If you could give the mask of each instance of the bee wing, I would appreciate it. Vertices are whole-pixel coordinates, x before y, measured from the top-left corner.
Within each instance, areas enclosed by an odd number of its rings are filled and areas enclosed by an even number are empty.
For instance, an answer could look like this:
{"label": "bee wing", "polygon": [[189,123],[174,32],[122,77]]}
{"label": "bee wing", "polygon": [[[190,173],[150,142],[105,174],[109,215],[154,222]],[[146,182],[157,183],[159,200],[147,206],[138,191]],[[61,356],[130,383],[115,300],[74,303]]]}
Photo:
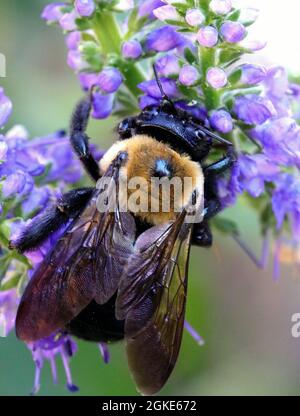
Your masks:
{"label": "bee wing", "polygon": [[135,250],[128,262],[128,266],[120,284],[117,301],[117,319],[125,319],[126,346],[129,366],[139,390],[145,394],[153,394],[160,390],[167,380],[173,369],[177,359],[181,343],[184,320],[186,297],[188,266],[191,233],[192,227],[184,222],[181,216],[174,224],[162,226],[155,226],[143,233],[136,242]]}
{"label": "bee wing", "polygon": [[34,274],[25,290],[19,306],[16,321],[16,331],[19,338],[28,342],[37,340],[48,336],[57,330],[62,328],[94,299],[99,302],[104,303],[116,292],[124,263],[128,259],[133,247],[135,224],[131,215],[126,213],[120,213],[118,209],[114,212],[99,212],[96,205],[97,199],[102,190],[95,190],[93,196],[79,217],[71,224],[66,232],[59,240],[50,254],[43,261]]}

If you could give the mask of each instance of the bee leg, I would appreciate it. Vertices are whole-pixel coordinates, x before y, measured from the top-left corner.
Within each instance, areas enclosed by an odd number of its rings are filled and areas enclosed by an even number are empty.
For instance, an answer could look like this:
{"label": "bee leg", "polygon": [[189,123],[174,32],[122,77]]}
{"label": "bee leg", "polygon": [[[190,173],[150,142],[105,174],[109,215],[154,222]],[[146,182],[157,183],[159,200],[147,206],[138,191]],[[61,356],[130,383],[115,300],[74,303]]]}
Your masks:
{"label": "bee leg", "polygon": [[53,233],[58,230],[63,226],[68,223],[69,220],[76,217],[83,209],[90,198],[94,189],[95,188],[79,188],[71,191],[63,195],[57,203],[52,205],[39,215],[33,218],[30,224],[24,228],[21,234],[16,239],[9,242],[9,249],[15,249],[21,253],[36,248],[42,243]]}
{"label": "bee leg", "polygon": [[92,95],[91,92],[88,96],[79,101],[75,109],[71,118],[70,127],[70,140],[74,150],[77,155],[88,173],[96,182],[100,177],[99,167],[98,164],[92,155],[89,148],[89,138],[85,131],[87,127],[92,105]]}
{"label": "bee leg", "polygon": [[209,247],[212,245],[213,239],[211,231],[208,223],[205,219],[200,223],[198,223],[194,225],[192,236],[192,241],[191,241],[193,245],[204,247]]}

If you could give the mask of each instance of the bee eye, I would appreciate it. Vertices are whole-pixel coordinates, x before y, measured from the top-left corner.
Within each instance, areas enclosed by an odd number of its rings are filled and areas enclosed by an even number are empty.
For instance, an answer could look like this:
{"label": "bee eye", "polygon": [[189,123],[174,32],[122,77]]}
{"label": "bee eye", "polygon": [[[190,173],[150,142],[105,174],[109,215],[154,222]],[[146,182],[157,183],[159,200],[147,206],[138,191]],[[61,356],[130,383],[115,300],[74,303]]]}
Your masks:
{"label": "bee eye", "polygon": [[157,159],[153,170],[153,176],[156,177],[160,178],[165,177],[171,178],[172,174],[172,169],[168,161],[164,159]]}

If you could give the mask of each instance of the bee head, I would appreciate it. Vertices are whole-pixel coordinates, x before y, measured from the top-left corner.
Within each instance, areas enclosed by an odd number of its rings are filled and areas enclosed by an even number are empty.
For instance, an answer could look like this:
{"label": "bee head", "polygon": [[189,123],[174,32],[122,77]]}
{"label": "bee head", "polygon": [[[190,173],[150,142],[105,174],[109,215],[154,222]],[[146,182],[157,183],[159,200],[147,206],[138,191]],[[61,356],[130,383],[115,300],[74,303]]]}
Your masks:
{"label": "bee head", "polygon": [[161,100],[160,105],[152,105],[147,107],[137,116],[124,119],[119,125],[118,130],[120,139],[126,139],[138,135],[147,135],[167,144],[173,149],[182,154],[188,154],[192,160],[200,162],[206,158],[215,142],[224,147],[232,146],[232,144],[205,127],[201,121],[194,118],[191,114],[179,108],[164,92],[156,70],[154,65],[154,70],[156,81],[161,93]]}

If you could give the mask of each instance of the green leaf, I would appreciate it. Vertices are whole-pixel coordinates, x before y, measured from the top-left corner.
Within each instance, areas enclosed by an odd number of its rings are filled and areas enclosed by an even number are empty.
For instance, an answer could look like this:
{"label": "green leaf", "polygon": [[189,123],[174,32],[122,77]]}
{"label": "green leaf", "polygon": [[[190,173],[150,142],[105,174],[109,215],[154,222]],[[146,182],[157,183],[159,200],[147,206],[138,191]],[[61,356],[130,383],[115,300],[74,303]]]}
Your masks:
{"label": "green leaf", "polygon": [[4,291],[9,290],[18,286],[23,274],[21,273],[16,273],[8,280],[4,283],[2,283],[0,287],[0,291]]}
{"label": "green leaf", "polygon": [[218,217],[217,217],[212,220],[212,222],[213,226],[219,231],[225,234],[236,235],[240,234],[239,233],[238,227],[236,223],[233,221],[226,218]]}
{"label": "green leaf", "polygon": [[235,70],[229,75],[228,80],[229,81],[231,85],[236,85],[240,81],[242,74],[242,70],[239,68]]}
{"label": "green leaf", "polygon": [[184,51],[184,56],[186,60],[189,64],[195,64],[193,63],[197,62],[197,58],[194,54],[190,48],[185,48]]}
{"label": "green leaf", "polygon": [[241,10],[239,9],[237,9],[227,15],[226,19],[232,21],[238,21],[239,18],[241,14]]}

